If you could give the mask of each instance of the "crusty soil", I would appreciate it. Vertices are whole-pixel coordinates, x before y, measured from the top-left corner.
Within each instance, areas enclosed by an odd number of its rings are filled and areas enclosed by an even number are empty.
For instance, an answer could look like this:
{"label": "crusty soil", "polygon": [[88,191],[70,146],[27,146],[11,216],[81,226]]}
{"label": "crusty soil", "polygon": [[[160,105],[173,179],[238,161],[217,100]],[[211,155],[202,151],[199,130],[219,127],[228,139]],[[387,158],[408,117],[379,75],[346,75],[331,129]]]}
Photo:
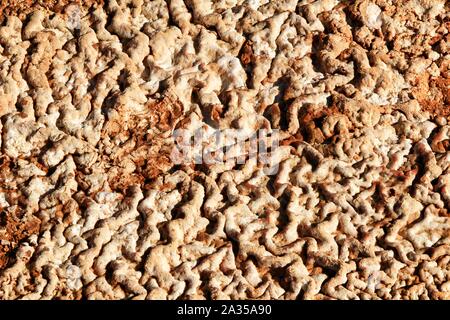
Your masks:
{"label": "crusty soil", "polygon": [[[139,185],[142,190],[150,185],[154,180],[175,167],[168,156],[172,146],[167,144],[159,137],[177,127],[177,123],[183,115],[183,103],[175,97],[165,96],[148,102],[143,111],[136,112],[125,103],[116,104],[115,95],[121,98],[122,92],[116,92],[108,96],[107,103],[111,102],[111,109],[113,109],[101,131],[102,139],[98,152],[100,156],[99,167],[107,173],[108,184],[112,191],[119,193],[123,193],[131,186]],[[298,116],[299,128],[295,134],[282,141],[282,145],[290,145],[294,147],[292,154],[297,151],[297,144],[303,141],[317,149],[319,154],[323,154],[325,158],[335,150],[342,153],[345,160],[347,149],[362,150],[364,146],[358,146],[359,133],[362,135],[361,144],[366,142],[373,143],[370,139],[365,137],[363,131],[356,131],[355,135],[343,136],[357,126],[352,126],[357,120],[348,125],[342,125],[343,131],[340,130],[340,122],[331,130],[323,130],[325,121],[338,114],[348,118],[362,110],[362,106],[347,106],[342,103],[338,94],[333,93],[331,102],[320,106],[308,105],[300,110]],[[6,156],[0,155],[0,192],[6,194],[8,204],[7,208],[0,206],[0,271],[11,265],[21,242],[28,241],[30,235],[38,234],[41,228],[45,231],[46,223],[24,209],[26,207],[25,192],[21,191],[20,183],[18,182],[13,185],[6,181],[12,181],[17,169],[17,161],[10,159]],[[428,158],[429,154],[423,144],[419,144],[413,149],[415,153],[410,154],[406,164],[398,169],[390,171],[386,164],[380,169],[376,168],[386,179],[374,180],[366,199],[369,207],[373,206],[378,215],[387,204],[387,197],[396,197],[399,193],[412,194],[417,191],[408,185],[418,181],[425,183],[429,182],[425,174],[430,166],[432,176],[437,171],[435,163]],[[412,96],[419,102],[423,109],[436,116],[450,117],[450,77],[442,59],[435,62],[441,69],[439,76],[433,76],[425,72],[417,77],[413,84]],[[2,0],[0,4],[0,25],[6,16],[17,15],[21,19],[25,19],[29,13],[36,9],[48,10],[48,14],[57,13],[64,13],[68,5],[74,4],[87,8],[105,4],[103,0]],[[58,220],[57,224],[63,226],[70,224],[69,220],[74,218],[68,215],[66,220],[61,223],[66,213],[80,210],[78,205],[84,210],[85,203],[93,197],[97,190],[90,191],[91,186],[89,177],[84,177],[91,174],[90,168],[77,166],[76,173],[67,173],[65,178],[75,174],[80,190],[73,197],[78,200],[71,199],[63,204],[58,204],[53,214]],[[337,269],[347,270],[347,265],[341,264],[341,258],[335,259],[311,250],[308,243],[308,252],[302,253],[301,259],[307,260],[304,267],[312,275],[318,275],[322,274],[328,277],[336,273]],[[254,257],[248,262],[258,264],[259,272],[267,278],[275,280],[284,291],[288,292],[290,284],[295,282],[296,275],[289,270],[261,263]],[[285,120],[283,125],[290,120],[286,118],[286,108],[296,96],[297,87],[293,86],[281,94],[283,101],[263,108],[267,108],[267,113],[274,128],[280,127],[281,120]],[[339,204],[345,200],[338,193],[334,193],[333,188],[327,188],[328,180],[323,182],[319,180],[314,180],[313,191],[318,194],[319,201],[316,206],[323,207],[327,201],[335,201]],[[248,76],[253,72],[254,64],[258,57],[251,41],[247,39],[242,46],[238,56]],[[161,228],[161,242],[164,242],[175,234],[175,224],[179,223],[186,207],[193,208],[194,204],[184,205],[183,210],[179,207],[180,201],[174,209],[175,216],[170,213],[171,219],[179,221],[159,224],[156,228]],[[359,263],[363,257],[368,257],[372,255],[363,242],[359,243],[359,239],[347,242],[348,258]],[[352,177],[340,163],[331,169],[332,176],[331,185],[337,186],[337,190],[349,182]],[[436,130],[433,136],[433,141],[431,145],[433,152],[444,154],[448,150],[449,142],[443,139],[445,132]],[[421,283],[420,270],[412,273],[399,276],[397,281],[402,281],[405,287],[419,287]],[[279,208],[270,208],[261,215],[261,223],[275,225],[275,223],[268,220],[276,221],[276,225],[281,230],[287,224],[271,213]],[[298,223],[298,231],[300,236],[317,237],[321,239],[329,239],[321,233],[326,233],[321,224],[317,229],[309,231],[304,225]],[[221,105],[212,105],[208,111],[210,120],[219,122],[225,113]],[[223,239],[215,238],[203,231],[199,231],[198,236],[195,240],[206,242],[217,242],[221,245],[213,244],[217,248],[223,248]],[[115,286],[120,279],[118,275],[116,280],[105,264],[104,271],[100,262],[95,268],[102,271],[95,270],[96,274],[105,274],[105,278],[111,278],[111,283]],[[236,185],[237,190],[243,195],[253,197],[254,185],[246,181],[241,185]],[[304,160],[310,164],[314,171],[321,158],[311,151],[307,151]],[[383,221],[375,220],[374,226],[381,229],[382,234],[392,223],[392,217],[387,214]],[[92,244],[103,246],[101,241],[96,242],[101,236],[100,232],[97,234],[85,235],[90,251]],[[446,293],[434,288],[424,295],[429,294],[431,298],[447,298]],[[326,43],[330,38],[324,33],[318,35],[321,50],[326,51]],[[247,253],[243,254],[237,252],[236,257],[236,262],[239,267],[246,263]],[[356,21],[360,14],[356,5],[349,7],[350,17]],[[346,49],[336,58],[342,61],[350,59],[352,50]],[[165,187],[169,190],[179,187],[170,181],[161,185],[162,191]],[[351,24],[347,30],[341,31],[346,40],[352,37],[350,30],[355,24]],[[199,212],[209,220],[209,212],[199,205],[195,213]],[[342,138],[344,143],[350,142],[339,149],[335,148],[337,138]],[[124,211],[131,207],[126,197],[119,209]],[[91,290],[93,286],[85,287],[80,294],[78,290],[75,297],[80,297]],[[234,97],[228,92],[222,92],[221,100],[230,100]],[[146,229],[139,227],[138,232],[139,241],[147,239],[141,238],[141,234],[148,233]],[[233,269],[226,262],[221,267],[226,274]],[[199,180],[203,179],[197,171],[192,175],[196,178],[189,183],[193,184]],[[432,41],[432,46],[442,42],[442,36],[436,36]],[[356,160],[360,159],[359,153],[348,152],[348,158],[352,157]],[[355,232],[363,232],[362,237],[364,242],[369,236],[362,227]],[[79,259],[81,265],[87,256],[82,254],[69,259]],[[439,209],[437,214],[442,217],[448,215],[447,209]],[[265,245],[264,240],[256,233],[257,243],[261,246]],[[408,295],[407,289],[399,288],[397,292],[402,295]],[[264,84],[276,80],[269,75],[264,79]],[[394,49],[402,51],[401,42],[393,44]],[[317,299],[328,299],[328,294],[319,293]],[[230,252],[235,250],[236,241],[229,243]],[[341,33],[337,25],[330,27],[334,33]],[[313,51],[312,60],[316,63],[320,61]],[[32,269],[29,274],[36,276],[41,272]],[[405,212],[412,206],[405,200]],[[52,171],[43,166],[42,170],[51,175]],[[362,204],[361,208],[355,206],[355,210],[367,211]],[[359,170],[363,161],[353,164]],[[357,176],[358,179],[366,179],[366,170],[363,175]],[[67,180],[62,180],[52,184],[65,184]],[[355,199],[355,204],[359,205],[362,197]],[[406,237],[402,229],[398,233],[401,237]],[[436,286],[441,285],[441,279],[436,279]],[[55,289],[56,295],[63,296],[67,293],[60,293]],[[327,280],[327,287],[336,280]],[[181,191],[180,195],[185,201],[185,192]],[[137,255],[133,260],[133,264],[140,259]],[[271,193],[273,187],[268,185],[267,190]],[[228,203],[224,207],[220,207],[217,211],[227,208]],[[424,247],[426,255],[430,248]],[[440,188],[440,181],[437,185],[431,187]],[[127,253],[125,249],[122,250],[130,256],[135,253]],[[34,86],[33,80],[26,78]],[[305,162],[300,162],[298,166],[303,166]],[[223,192],[221,197],[229,197]],[[337,225],[343,223],[335,219]],[[112,261],[108,268],[117,262]],[[346,1],[339,6],[348,5]],[[314,175],[312,170],[306,174]],[[205,189],[205,193],[210,193],[209,189]],[[274,238],[278,237],[282,233],[274,235]],[[441,236],[448,237],[448,232]],[[413,53],[419,55],[421,50]],[[47,62],[53,58],[49,55]],[[194,194],[198,189],[192,188]],[[351,203],[347,202],[346,206],[350,207]],[[293,265],[288,268],[292,269],[297,265]],[[122,213],[118,213],[114,218],[118,217]],[[119,268],[119,262],[116,269],[121,272]],[[353,286],[348,277],[349,285]],[[338,213],[330,212],[333,216]],[[303,189],[300,184],[298,190]],[[198,201],[193,198],[192,203]],[[209,291],[206,295],[213,295]],[[323,225],[329,224],[326,220]],[[336,230],[339,235],[342,231]],[[141,252],[150,252],[146,249]],[[364,154],[370,153],[363,150]],[[253,293],[248,296],[253,298]],[[280,199],[280,203],[286,200]],[[308,202],[306,206],[312,206]],[[382,241],[381,246],[386,245]],[[323,73],[328,72],[325,68]],[[149,269],[146,264],[145,270]],[[411,182],[402,183],[407,180]],[[149,215],[153,213],[148,210]],[[355,146],[351,145],[355,141]],[[372,164],[366,168],[371,168]],[[79,199],[84,199],[82,203]],[[115,236],[111,232],[111,237]],[[313,41],[312,36],[309,40]],[[43,42],[39,39],[38,43]],[[78,157],[75,153],[74,158]],[[325,164],[323,168],[327,169]],[[61,290],[70,290],[66,288]],[[421,48],[417,46],[413,48]],[[118,135],[120,139],[116,139]]]}
{"label": "crusty soil", "polygon": [[7,212],[0,212],[0,227],[7,232],[0,236],[0,240],[4,241],[4,245],[0,243],[0,270],[7,266],[9,262],[10,258],[10,254],[15,250],[20,242],[30,236],[39,232],[40,222],[38,218],[33,216],[26,218],[21,218],[14,214],[11,214]]}
{"label": "crusty soil", "polygon": [[20,206],[23,196],[16,190],[9,188],[8,183],[5,183],[12,174],[11,166],[13,165],[8,157],[0,157],[0,191],[5,192],[8,196],[10,202],[14,204],[14,210],[9,210],[0,206],[0,271],[10,263],[10,257],[22,240],[26,239],[30,236],[39,232],[40,225],[40,221],[37,217],[30,215],[24,215],[24,211]]}
{"label": "crusty soil", "polygon": [[[0,206],[0,229],[4,230],[0,235],[0,270],[6,267],[10,262],[10,257],[22,240],[27,238],[31,235],[39,232],[40,220],[36,217],[32,216],[28,217],[20,217],[20,211],[19,207],[17,214],[12,214],[4,210]],[[98,5],[103,5],[104,0],[2,0],[0,4],[0,24],[2,24],[7,16],[16,15],[21,19],[25,19],[27,15],[34,10],[39,9],[48,10],[57,13],[63,12],[66,6],[72,4],[82,5],[83,7],[88,8]],[[5,174],[8,166],[8,162],[0,158],[0,171],[4,174],[0,174],[0,179]],[[0,182],[0,188],[4,187]]]}
{"label": "crusty soil", "polygon": [[444,75],[439,77],[432,77],[426,72],[416,79],[416,86],[412,91],[420,104],[423,110],[428,111],[432,114],[439,116],[450,117],[450,76],[445,70],[448,64],[447,65],[443,63],[441,75]]}
{"label": "crusty soil", "polygon": [[13,15],[17,15],[20,19],[25,19],[26,15],[36,9],[44,9],[52,11],[57,13],[62,12],[67,5],[72,4],[80,4],[84,7],[88,8],[98,4],[103,5],[104,0],[2,0],[0,4],[0,23],[2,23],[6,16]]}

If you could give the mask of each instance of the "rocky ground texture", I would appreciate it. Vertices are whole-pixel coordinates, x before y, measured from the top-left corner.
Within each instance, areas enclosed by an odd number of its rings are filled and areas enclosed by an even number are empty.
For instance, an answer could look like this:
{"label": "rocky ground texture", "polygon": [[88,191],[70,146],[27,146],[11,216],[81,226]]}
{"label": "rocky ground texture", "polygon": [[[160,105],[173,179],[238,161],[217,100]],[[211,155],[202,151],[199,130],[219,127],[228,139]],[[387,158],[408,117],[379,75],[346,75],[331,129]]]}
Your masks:
{"label": "rocky ground texture", "polygon": [[[299,1],[295,0],[172,0],[38,1],[1,1],[0,15],[0,299],[450,299],[450,5],[444,0]],[[265,175],[259,163],[250,159],[243,165],[173,164],[170,153],[174,145],[172,134],[175,129],[195,130],[201,127],[255,131],[261,128],[280,130],[282,141],[274,153],[280,171],[274,176]]]}

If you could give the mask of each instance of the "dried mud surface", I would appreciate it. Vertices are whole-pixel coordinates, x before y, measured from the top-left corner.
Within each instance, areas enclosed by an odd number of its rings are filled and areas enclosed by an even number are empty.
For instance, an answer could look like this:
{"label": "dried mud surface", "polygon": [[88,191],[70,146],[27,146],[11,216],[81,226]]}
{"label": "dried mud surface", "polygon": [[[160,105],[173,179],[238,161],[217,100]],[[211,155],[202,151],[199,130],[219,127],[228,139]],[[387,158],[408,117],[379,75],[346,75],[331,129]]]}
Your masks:
{"label": "dried mud surface", "polygon": [[[450,34],[450,7],[445,0],[276,1],[256,0],[240,1],[174,0],[48,1],[28,0],[0,2],[0,299],[450,299]],[[273,157],[280,168],[276,175],[268,177],[254,160],[241,165],[174,164],[170,157],[175,129],[194,131],[199,128],[237,128],[250,133],[262,128],[279,129],[282,140]]]}

